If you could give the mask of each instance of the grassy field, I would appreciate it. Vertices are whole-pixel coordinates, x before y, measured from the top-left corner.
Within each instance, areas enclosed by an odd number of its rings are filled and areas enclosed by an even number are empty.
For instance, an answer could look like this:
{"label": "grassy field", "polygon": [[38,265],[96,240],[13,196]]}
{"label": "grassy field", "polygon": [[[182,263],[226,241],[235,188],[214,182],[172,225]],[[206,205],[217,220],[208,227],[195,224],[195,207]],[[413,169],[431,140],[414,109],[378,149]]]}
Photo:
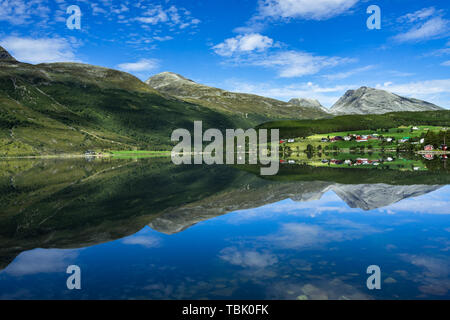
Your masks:
{"label": "grassy field", "polygon": [[116,158],[125,159],[150,158],[159,157],[170,157],[171,153],[171,151],[159,151],[137,150],[131,150],[129,151],[110,151],[109,153],[112,157]]}

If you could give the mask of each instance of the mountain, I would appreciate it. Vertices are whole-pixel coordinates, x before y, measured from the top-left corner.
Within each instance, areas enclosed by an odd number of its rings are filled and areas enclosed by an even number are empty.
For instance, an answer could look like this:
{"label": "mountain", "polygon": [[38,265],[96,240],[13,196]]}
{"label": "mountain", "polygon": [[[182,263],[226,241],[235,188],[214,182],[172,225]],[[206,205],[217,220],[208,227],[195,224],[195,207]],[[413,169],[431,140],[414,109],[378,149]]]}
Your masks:
{"label": "mountain", "polygon": [[414,111],[427,111],[442,110],[444,109],[428,102],[416,99],[403,97],[386,91],[363,86],[356,90],[349,90],[331,107],[330,112],[335,115],[352,114],[382,114],[391,112]]}
{"label": "mountain", "polygon": [[305,107],[306,108],[310,108],[315,110],[319,110],[326,113],[329,113],[329,110],[321,105],[319,101],[315,99],[301,98],[294,98],[289,101],[289,103],[299,106]]}
{"label": "mountain", "polygon": [[149,225],[152,229],[165,234],[174,234],[182,231],[200,222],[235,211],[256,208],[288,199],[298,202],[318,201],[327,192],[332,191],[337,195],[351,208],[357,208],[367,211],[385,207],[411,197],[417,197],[440,189],[442,185],[401,185],[375,184],[362,184],[352,185],[318,181],[304,182],[274,183],[263,183],[255,179],[246,181],[245,193],[242,189],[229,190],[181,207],[168,209],[151,221]]}
{"label": "mountain", "polygon": [[297,105],[269,98],[251,94],[231,92],[197,83],[178,74],[169,72],[163,72],[152,77],[145,81],[148,85],[162,93],[184,100],[184,101],[206,107],[216,111],[239,116],[243,118],[252,125],[255,125],[273,119],[310,119],[321,118],[330,116],[322,110]]}
{"label": "mountain", "polygon": [[170,150],[173,144],[169,139],[173,130],[179,128],[192,129],[194,120],[202,120],[205,128],[235,128],[247,123],[240,117],[228,114],[162,94],[130,74],[112,69],[77,63],[54,63],[33,65],[16,61],[7,51],[2,48],[0,54],[0,156],[37,155],[83,152],[87,150],[121,150],[125,149]]}
{"label": "mountain", "polygon": [[0,46],[0,63],[3,62],[16,62],[16,61],[4,48]]}

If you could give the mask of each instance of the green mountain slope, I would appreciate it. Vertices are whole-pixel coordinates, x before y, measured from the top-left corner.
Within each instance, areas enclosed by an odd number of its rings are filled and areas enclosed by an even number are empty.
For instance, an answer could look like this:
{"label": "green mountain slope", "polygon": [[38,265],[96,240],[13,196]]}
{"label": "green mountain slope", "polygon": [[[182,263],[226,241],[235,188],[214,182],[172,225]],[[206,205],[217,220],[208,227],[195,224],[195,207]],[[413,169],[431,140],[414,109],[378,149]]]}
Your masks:
{"label": "green mountain slope", "polygon": [[130,74],[105,68],[75,63],[59,63],[32,65],[18,62],[12,59],[3,48],[0,60],[0,156],[9,156],[82,152],[88,149],[113,149],[117,150],[137,148],[153,150],[171,149],[170,136],[173,130],[179,128],[191,129],[195,120],[202,120],[205,128],[211,127],[221,129],[238,127],[247,123],[240,117],[226,114],[170,97],[164,96]]}
{"label": "green mountain slope", "polygon": [[148,79],[146,82],[149,86],[165,94],[176,97],[185,101],[209,108],[217,111],[232,115],[237,115],[245,119],[250,125],[254,125],[273,119],[312,119],[330,117],[328,113],[322,110],[310,108],[265,97],[250,94],[230,92],[220,89],[199,84],[180,75],[169,72],[163,72]]}

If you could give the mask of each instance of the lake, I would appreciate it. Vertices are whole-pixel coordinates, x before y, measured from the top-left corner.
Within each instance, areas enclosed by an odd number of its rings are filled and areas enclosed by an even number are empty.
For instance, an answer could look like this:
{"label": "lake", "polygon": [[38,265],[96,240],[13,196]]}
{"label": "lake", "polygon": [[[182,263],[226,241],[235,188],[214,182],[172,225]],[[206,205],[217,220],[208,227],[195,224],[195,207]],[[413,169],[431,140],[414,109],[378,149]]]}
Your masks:
{"label": "lake", "polygon": [[[260,178],[258,168],[249,166],[174,166],[167,157],[146,159],[72,159],[0,161],[0,299],[325,299],[450,299],[450,173],[436,161],[432,170],[400,170],[358,168],[316,167],[300,164],[283,166],[277,176]],[[81,269],[81,290],[68,290],[66,268],[75,264]],[[380,266],[381,274],[381,289],[369,290],[366,284],[368,277],[367,268],[372,265]]]}

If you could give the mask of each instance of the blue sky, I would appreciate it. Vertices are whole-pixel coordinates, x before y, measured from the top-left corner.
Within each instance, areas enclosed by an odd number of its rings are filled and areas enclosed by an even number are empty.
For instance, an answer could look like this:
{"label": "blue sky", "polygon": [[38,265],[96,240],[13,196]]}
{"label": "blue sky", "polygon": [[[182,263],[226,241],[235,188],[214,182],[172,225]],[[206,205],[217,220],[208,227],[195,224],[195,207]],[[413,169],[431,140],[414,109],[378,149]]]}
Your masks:
{"label": "blue sky", "polygon": [[[198,82],[234,91],[255,93],[283,100],[299,97],[315,98],[329,108],[347,89],[353,89],[363,85],[384,89],[403,95],[423,99],[450,109],[450,8],[448,0],[258,0],[218,0],[180,1],[174,0],[152,1],[145,0],[127,1],[101,0],[0,0],[0,44],[12,53],[19,60],[32,63],[64,61],[75,61],[114,68],[129,72],[144,80],[150,76],[163,71],[171,71],[181,74]],[[77,5],[81,10],[81,29],[70,30],[66,25],[67,9],[71,5]],[[370,30],[366,24],[368,18],[367,7],[377,5],[381,10],[381,29]]]}

